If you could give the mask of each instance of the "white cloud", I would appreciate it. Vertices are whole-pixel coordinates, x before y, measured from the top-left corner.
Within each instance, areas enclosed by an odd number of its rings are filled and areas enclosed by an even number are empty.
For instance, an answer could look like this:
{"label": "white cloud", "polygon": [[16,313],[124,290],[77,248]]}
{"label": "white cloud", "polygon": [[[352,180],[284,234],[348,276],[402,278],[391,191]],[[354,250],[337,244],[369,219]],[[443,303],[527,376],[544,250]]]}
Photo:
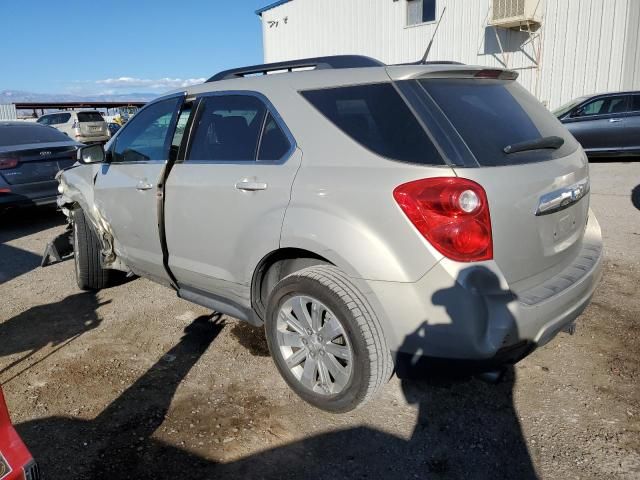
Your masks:
{"label": "white cloud", "polygon": [[192,78],[186,79],[176,78],[144,79],[129,77],[121,77],[117,78],[110,78],[96,81],[95,84],[104,85],[113,88],[138,88],[142,87],[152,89],[169,89],[185,87],[205,82],[206,78]]}

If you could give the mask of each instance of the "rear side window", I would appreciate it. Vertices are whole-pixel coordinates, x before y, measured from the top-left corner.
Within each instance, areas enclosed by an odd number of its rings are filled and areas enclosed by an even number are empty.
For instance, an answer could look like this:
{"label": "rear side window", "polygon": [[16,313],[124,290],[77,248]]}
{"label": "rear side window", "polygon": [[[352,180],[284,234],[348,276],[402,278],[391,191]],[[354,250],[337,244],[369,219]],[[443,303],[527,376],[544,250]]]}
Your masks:
{"label": "rear side window", "polygon": [[81,122],[102,122],[105,120],[99,112],[79,112],[77,113],[78,121]]}
{"label": "rear side window", "polygon": [[640,112],[640,95],[634,95],[632,98],[632,106],[631,110],[634,112]]}
{"label": "rear side window", "polygon": [[424,164],[445,164],[434,145],[409,108],[390,83],[384,83],[317,90],[301,92],[306,99],[338,128],[362,146],[384,157],[401,161]]}
{"label": "rear side window", "polygon": [[54,128],[26,124],[24,125],[8,125],[0,126],[0,147],[14,146],[39,143],[60,142],[70,142],[71,140],[68,136]]}
{"label": "rear side window", "polygon": [[274,161],[282,159],[291,147],[291,145],[287,137],[271,114],[269,113],[266,119],[260,143],[258,158],[261,161]]}
{"label": "rear side window", "polygon": [[72,114],[68,113],[63,113],[55,116],[55,122],[51,123],[60,124],[67,123],[70,119]]}
{"label": "rear side window", "polygon": [[188,155],[186,160],[227,161],[255,161],[258,147],[258,141],[265,117],[266,107],[258,98],[247,95],[214,95],[202,99],[195,124],[195,128]]}
{"label": "rear side window", "polygon": [[[438,105],[474,155],[481,166],[495,166],[536,162],[568,155],[578,148],[577,142],[561,123],[534,97],[515,81],[501,80],[456,79],[425,79],[418,82]],[[564,144],[559,150],[532,150],[508,155],[503,150],[506,146],[556,135],[564,139]]]}

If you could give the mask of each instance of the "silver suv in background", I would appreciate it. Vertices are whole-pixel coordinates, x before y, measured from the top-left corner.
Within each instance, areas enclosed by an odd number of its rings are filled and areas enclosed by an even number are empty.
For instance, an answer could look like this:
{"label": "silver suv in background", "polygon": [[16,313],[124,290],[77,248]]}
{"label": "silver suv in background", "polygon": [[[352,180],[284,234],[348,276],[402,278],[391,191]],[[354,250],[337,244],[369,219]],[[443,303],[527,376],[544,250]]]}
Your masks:
{"label": "silver suv in background", "polygon": [[37,119],[37,123],[51,126],[61,131],[77,142],[88,144],[95,143],[104,143],[108,141],[110,137],[110,133],[108,129],[107,124],[100,112],[93,110],[87,111],[71,111],[51,113],[43,115]]}
{"label": "silver suv in background", "polygon": [[77,165],[61,174],[59,204],[69,219],[78,285],[85,290],[107,287],[114,270],[135,273],[171,287],[182,298],[265,328],[269,349],[280,374],[297,394],[317,407],[334,412],[350,411],[376,394],[394,371],[403,378],[455,363],[486,369],[517,361],[572,325],[588,304],[600,277],[603,253],[600,227],[589,207],[589,166],[582,148],[556,118],[515,81],[515,71],[449,64],[388,66],[367,57],[342,55],[223,71],[203,84],[152,101],[124,126],[106,146],[82,147]]}

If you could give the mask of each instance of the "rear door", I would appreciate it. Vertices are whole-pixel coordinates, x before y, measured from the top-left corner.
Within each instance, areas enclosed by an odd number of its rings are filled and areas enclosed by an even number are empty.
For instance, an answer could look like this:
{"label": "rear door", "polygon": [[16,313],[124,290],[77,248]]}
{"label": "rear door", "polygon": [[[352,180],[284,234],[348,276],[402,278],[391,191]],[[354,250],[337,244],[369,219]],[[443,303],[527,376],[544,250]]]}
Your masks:
{"label": "rear door", "polygon": [[[477,182],[484,187],[489,201],[494,247],[494,258],[512,288],[516,291],[549,278],[574,261],[581,248],[589,208],[588,187],[588,164],[584,154],[575,140],[555,117],[519,84],[512,80],[444,79],[426,79],[417,82],[443,112],[477,161],[476,166],[454,168],[457,175]],[[540,149],[507,154],[504,147],[551,136],[561,137],[565,143],[558,149]],[[565,191],[575,192],[571,203],[556,211],[551,210],[539,211],[544,202]]]}
{"label": "rear door", "polygon": [[291,186],[301,160],[301,154],[295,147],[292,137],[272,106],[261,96],[250,93],[216,94],[202,96],[194,116],[189,145],[184,160],[174,165],[166,183],[165,225],[170,269],[182,287],[189,287],[223,295],[227,299],[245,303],[253,269],[262,257],[278,247],[285,210],[289,202]]}
{"label": "rear door", "polygon": [[178,113],[183,97],[178,96],[150,104],[125,126],[107,152],[109,163],[105,163],[97,174],[95,181],[95,204],[99,213],[110,227],[115,240],[116,252],[134,272],[163,283],[169,282],[163,263],[163,252],[160,240],[159,221],[162,197],[162,180],[169,157],[172,138]]}
{"label": "rear door", "polygon": [[629,97],[624,95],[612,95],[595,99],[574,110],[564,122],[566,126],[581,144],[586,151],[597,153],[603,153],[609,151],[615,151],[623,148],[625,141],[622,127],[628,107]]}

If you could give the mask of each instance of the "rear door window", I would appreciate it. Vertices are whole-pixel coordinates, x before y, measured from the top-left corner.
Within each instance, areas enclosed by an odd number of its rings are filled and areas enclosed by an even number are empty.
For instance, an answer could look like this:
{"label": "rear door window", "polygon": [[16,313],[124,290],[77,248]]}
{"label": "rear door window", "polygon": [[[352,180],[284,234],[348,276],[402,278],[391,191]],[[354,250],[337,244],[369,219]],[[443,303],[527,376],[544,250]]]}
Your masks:
{"label": "rear door window", "polygon": [[63,114],[58,114],[56,117],[56,124],[62,124],[66,123],[70,120],[71,116],[71,114],[69,113],[61,113]]}
{"label": "rear door window", "polygon": [[[578,147],[577,142],[561,123],[533,96],[515,81],[508,80],[452,79],[427,79],[418,81],[424,90],[435,102],[462,138],[481,166],[495,166],[527,163],[565,156],[575,151]],[[565,141],[559,150],[532,150],[508,155],[503,150],[506,146],[550,136],[559,136]]]}
{"label": "rear door window", "polygon": [[634,95],[632,98],[632,106],[631,111],[634,112],[640,112],[640,95]]}
{"label": "rear door window", "polygon": [[105,120],[99,112],[79,112],[77,113],[78,121],[81,122],[102,122]]}
{"label": "rear door window", "polygon": [[201,160],[208,161],[256,161],[258,142],[266,113],[266,108],[263,102],[255,96],[230,94],[203,97],[199,106],[190,148],[186,160],[191,161]]}
{"label": "rear door window", "polygon": [[401,161],[424,164],[444,164],[443,159],[420,124],[407,105],[390,83],[382,83],[305,91],[301,93],[312,105],[345,134],[364,147],[381,156]]}

